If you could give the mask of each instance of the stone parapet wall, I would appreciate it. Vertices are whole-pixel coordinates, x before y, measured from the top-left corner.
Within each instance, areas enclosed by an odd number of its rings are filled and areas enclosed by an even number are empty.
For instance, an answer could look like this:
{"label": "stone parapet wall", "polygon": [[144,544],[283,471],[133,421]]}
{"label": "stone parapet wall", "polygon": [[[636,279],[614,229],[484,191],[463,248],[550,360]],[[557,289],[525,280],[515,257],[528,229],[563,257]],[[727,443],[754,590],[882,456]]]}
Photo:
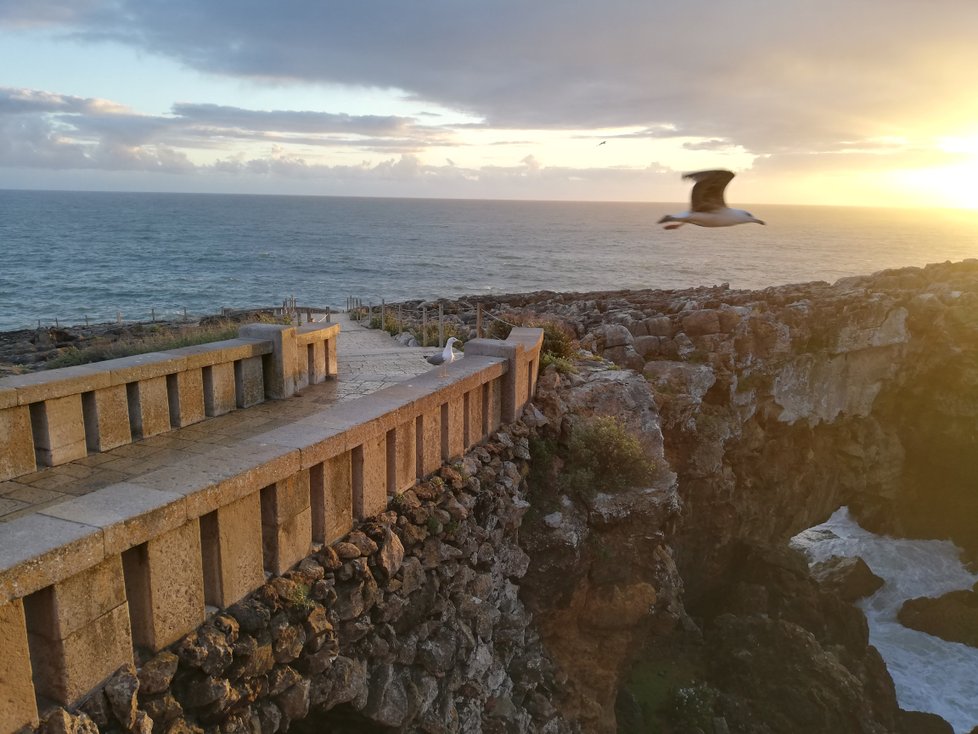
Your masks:
{"label": "stone parapet wall", "polygon": [[295,389],[336,375],[336,338],[340,326],[312,324],[297,328],[279,325],[259,324],[240,327],[241,338],[0,379],[0,481],[16,478],[43,467],[59,465],[213,417],[272,398],[288,397]]}
{"label": "stone parapet wall", "polygon": [[[38,722],[35,697],[67,706],[75,705],[116,670],[135,661],[134,650],[147,654],[163,649],[203,623],[209,607],[226,608],[262,585],[268,576],[282,574],[319,547],[330,544],[349,532],[356,522],[385,511],[390,498],[484,440],[532,397],[543,332],[516,334],[510,342],[483,342],[483,350],[499,349],[504,356],[480,356],[478,346],[442,374],[439,369],[357,400],[334,406],[308,418],[174,466],[169,466],[6,523],[0,538],[0,637],[8,660],[0,700],[0,733]],[[292,357],[279,361],[281,385],[316,372],[336,358],[307,333],[292,341]],[[278,354],[288,355],[289,348],[278,343]]]}

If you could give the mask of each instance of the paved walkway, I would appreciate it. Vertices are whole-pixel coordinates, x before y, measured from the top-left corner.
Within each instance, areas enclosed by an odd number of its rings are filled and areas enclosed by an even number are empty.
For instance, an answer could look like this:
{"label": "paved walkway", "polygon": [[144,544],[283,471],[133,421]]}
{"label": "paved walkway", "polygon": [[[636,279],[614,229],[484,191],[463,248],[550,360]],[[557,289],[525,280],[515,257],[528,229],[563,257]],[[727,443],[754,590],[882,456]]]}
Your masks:
{"label": "paved walkway", "polygon": [[431,369],[421,356],[435,352],[436,348],[412,348],[400,346],[386,332],[363,328],[344,314],[337,314],[334,319],[342,328],[337,344],[338,378],[304,388],[293,398],[267,402],[143,440],[59,466],[45,469],[0,484],[0,523],[160,468],[195,454],[209,453],[217,446],[230,446],[243,439],[269,431],[308,416],[330,405],[365,395]]}

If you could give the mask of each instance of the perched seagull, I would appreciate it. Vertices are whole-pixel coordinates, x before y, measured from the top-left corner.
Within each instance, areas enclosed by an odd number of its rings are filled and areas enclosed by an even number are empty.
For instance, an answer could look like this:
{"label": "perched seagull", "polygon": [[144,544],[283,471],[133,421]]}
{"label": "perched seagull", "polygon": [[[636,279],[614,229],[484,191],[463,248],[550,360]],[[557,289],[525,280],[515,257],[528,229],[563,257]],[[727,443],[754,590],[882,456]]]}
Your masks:
{"label": "perched seagull", "polygon": [[438,373],[442,376],[447,375],[447,365],[451,363],[457,359],[458,355],[453,349],[453,344],[459,340],[454,337],[449,337],[444,348],[441,352],[425,357],[426,361],[433,366],[438,366],[442,368]]}
{"label": "perched seagull", "polygon": [[720,227],[752,222],[764,225],[764,221],[756,218],[746,210],[727,208],[724,199],[724,189],[734,176],[732,172],[725,170],[708,170],[685,174],[682,179],[695,181],[691,194],[691,206],[689,211],[674,215],[667,215],[658,220],[660,224],[670,222],[664,229],[672,230],[689,223],[705,227]]}

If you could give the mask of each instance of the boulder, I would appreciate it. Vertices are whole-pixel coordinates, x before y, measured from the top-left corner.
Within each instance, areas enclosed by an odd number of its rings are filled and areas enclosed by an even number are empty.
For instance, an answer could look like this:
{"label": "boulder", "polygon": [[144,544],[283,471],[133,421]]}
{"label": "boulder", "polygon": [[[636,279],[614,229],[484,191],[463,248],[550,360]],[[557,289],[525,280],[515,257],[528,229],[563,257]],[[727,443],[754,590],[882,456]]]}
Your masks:
{"label": "boulder", "polygon": [[871,595],[884,585],[884,581],[873,573],[863,559],[857,557],[853,558],[833,557],[826,561],[814,564],[811,570],[812,575],[823,589],[835,594],[845,601],[854,602],[861,598]]}
{"label": "boulder", "polygon": [[683,331],[690,337],[717,333],[721,331],[721,325],[719,315],[717,311],[710,309],[702,309],[704,310],[695,311],[683,317],[681,322]]}
{"label": "boulder", "polygon": [[900,710],[898,722],[904,734],[954,734],[954,729],[948,722],[936,714],[918,711],[908,711]]}
{"label": "boulder", "polygon": [[978,590],[968,590],[952,591],[938,598],[921,597],[905,601],[898,614],[898,619],[904,626],[936,636],[948,641],[961,643],[978,648]]}

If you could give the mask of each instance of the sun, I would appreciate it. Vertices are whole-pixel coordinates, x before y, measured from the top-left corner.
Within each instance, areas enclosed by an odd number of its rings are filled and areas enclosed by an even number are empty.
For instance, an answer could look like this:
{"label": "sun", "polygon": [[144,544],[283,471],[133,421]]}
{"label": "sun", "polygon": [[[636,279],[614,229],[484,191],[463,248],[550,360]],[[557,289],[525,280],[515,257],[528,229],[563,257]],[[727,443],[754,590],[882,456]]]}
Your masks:
{"label": "sun", "polygon": [[900,188],[904,190],[913,197],[920,207],[958,208],[978,210],[978,187],[975,182],[978,178],[978,154],[968,156],[960,163],[934,167],[899,171],[892,174]]}

